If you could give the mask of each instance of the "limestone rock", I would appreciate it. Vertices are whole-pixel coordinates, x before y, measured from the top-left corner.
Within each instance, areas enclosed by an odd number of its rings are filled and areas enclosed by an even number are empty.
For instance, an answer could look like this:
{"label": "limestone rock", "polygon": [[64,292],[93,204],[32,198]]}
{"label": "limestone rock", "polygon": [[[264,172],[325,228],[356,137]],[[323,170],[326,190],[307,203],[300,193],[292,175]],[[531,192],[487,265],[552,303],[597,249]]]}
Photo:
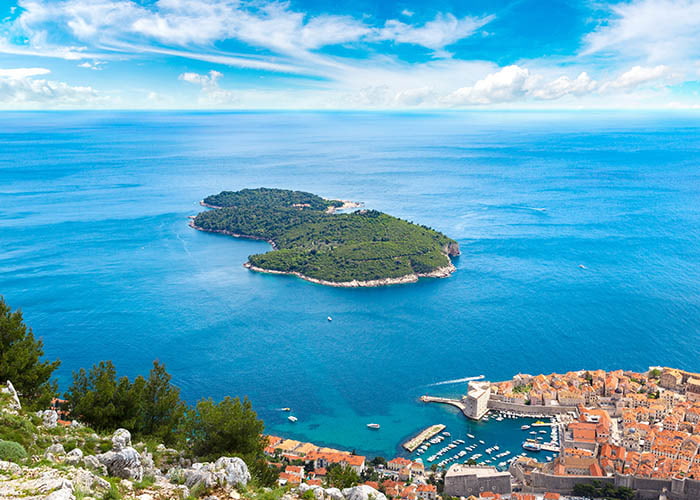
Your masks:
{"label": "limestone rock", "polygon": [[78,469],[73,476],[73,482],[76,487],[82,491],[88,493],[103,493],[110,489],[110,483],[102,478],[99,477],[91,472],[84,469]]}
{"label": "limestone rock", "polygon": [[346,500],[387,500],[385,495],[370,486],[366,485],[361,485],[350,488],[342,489],[342,493]]}
{"label": "limestone rock", "polygon": [[217,469],[222,469],[226,476],[226,482],[230,485],[241,485],[245,486],[251,478],[248,468],[244,461],[237,457],[220,457],[214,464]]}
{"label": "limestone rock", "polygon": [[112,438],[113,451],[117,452],[132,446],[131,441],[131,435],[129,431],[125,429],[120,428],[115,431]]}
{"label": "limestone rock", "polygon": [[344,497],[340,489],[336,488],[327,488],[325,491],[326,496],[330,499],[333,500],[344,500]]}
{"label": "limestone rock", "polygon": [[218,486],[232,486],[241,485],[245,486],[251,477],[246,464],[239,457],[221,457],[214,463],[199,463],[193,464],[191,468],[183,470],[185,481],[185,485],[192,488],[198,485],[202,485],[207,488],[212,488]]}
{"label": "limestone rock", "polygon": [[51,454],[55,456],[64,456],[66,453],[64,448],[62,444],[58,443],[57,443],[50,445],[46,450],[45,455]]}
{"label": "limestone rock", "polygon": [[42,425],[47,428],[56,428],[58,421],[58,413],[54,410],[46,410],[42,411],[37,411],[36,415],[42,418]]}
{"label": "limestone rock", "polygon": [[143,479],[143,468],[139,454],[131,445],[131,436],[128,430],[124,429],[118,429],[114,434],[112,439],[113,447],[111,451],[96,456],[99,462],[104,465],[111,476],[139,481]]}
{"label": "limestone rock", "polygon": [[46,496],[44,500],[77,500],[73,493],[72,489],[66,488],[62,488],[55,491]]}
{"label": "limestone rock", "polygon": [[21,467],[14,463],[7,461],[0,461],[0,473],[3,473],[13,475],[17,475],[21,473]]}
{"label": "limestone rock", "polygon": [[12,413],[16,413],[17,411],[21,410],[21,404],[17,393],[12,383],[8,380],[5,387],[0,392],[10,394],[11,398],[8,408]]}
{"label": "limestone rock", "polygon": [[69,465],[78,465],[83,459],[83,451],[79,448],[75,448],[67,453],[64,462]]}
{"label": "limestone rock", "polygon": [[107,475],[107,468],[103,465],[102,465],[95,455],[88,455],[83,458],[82,462],[84,466],[91,470],[97,471],[101,475]]}

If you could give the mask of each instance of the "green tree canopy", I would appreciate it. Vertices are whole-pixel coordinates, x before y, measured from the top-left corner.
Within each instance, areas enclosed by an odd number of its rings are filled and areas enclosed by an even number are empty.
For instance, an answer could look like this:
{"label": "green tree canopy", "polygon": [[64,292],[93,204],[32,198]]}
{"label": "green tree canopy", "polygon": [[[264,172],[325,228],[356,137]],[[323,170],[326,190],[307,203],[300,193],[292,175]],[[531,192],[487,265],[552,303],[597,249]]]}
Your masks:
{"label": "green tree canopy", "polygon": [[200,400],[195,407],[188,410],[186,416],[186,438],[193,455],[203,460],[213,460],[221,456],[238,456],[245,461],[252,475],[260,484],[271,485],[276,481],[278,473],[268,465],[263,453],[265,447],[264,424],[253,409],[250,401],[246,398],[242,401],[238,398],[225,397],[219,404],[210,399]]}
{"label": "green tree canopy", "polygon": [[328,469],[326,479],[329,486],[341,489],[353,487],[358,484],[360,478],[357,472],[351,466],[342,466],[338,464],[331,464]]}
{"label": "green tree canopy", "polygon": [[171,375],[167,373],[164,364],[154,361],[153,367],[147,380],[141,376],[136,377],[132,383],[126,375],[117,379],[116,369],[111,361],[102,361],[87,371],[83,369],[73,374],[73,382],[66,395],[73,416],[99,430],[111,431],[121,427],[125,428],[138,436],[157,438],[170,445],[179,439],[176,431],[182,424],[185,406],[180,397],[180,390],[171,384]]}
{"label": "green tree canopy", "polygon": [[57,392],[57,385],[50,377],[60,364],[59,360],[51,362],[42,360],[44,353],[42,340],[35,338],[32,331],[24,324],[21,310],[13,312],[0,296],[0,381],[10,380],[22,397],[25,404],[32,408],[39,409],[46,408]]}

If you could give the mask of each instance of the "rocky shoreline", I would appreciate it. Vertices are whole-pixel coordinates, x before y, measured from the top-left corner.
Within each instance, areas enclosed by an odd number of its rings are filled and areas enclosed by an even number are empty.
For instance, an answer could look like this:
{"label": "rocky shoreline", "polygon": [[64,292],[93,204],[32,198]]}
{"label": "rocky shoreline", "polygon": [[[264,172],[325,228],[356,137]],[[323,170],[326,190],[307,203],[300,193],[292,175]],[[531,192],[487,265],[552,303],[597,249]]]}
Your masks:
{"label": "rocky shoreline", "polygon": [[344,282],[334,282],[310,277],[297,272],[289,272],[274,270],[270,270],[258,267],[247,262],[243,265],[249,270],[268,274],[293,275],[303,280],[322,285],[343,288],[375,287],[393,285],[415,283],[421,278],[446,278],[457,269],[452,264],[434,270],[429,273],[415,273],[394,278],[384,278],[376,280],[356,280]]}

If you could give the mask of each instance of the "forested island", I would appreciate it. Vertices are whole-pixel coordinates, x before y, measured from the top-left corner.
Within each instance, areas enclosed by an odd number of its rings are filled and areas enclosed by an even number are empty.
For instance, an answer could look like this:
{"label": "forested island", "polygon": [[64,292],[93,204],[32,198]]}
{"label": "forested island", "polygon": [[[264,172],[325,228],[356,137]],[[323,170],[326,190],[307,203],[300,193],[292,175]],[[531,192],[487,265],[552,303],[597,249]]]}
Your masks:
{"label": "forested island", "polygon": [[375,210],[359,210],[349,213],[337,213],[340,208],[358,208],[359,205],[339,200],[328,200],[311,193],[281,189],[259,188],[224,192],[204,198],[201,204],[212,209],[202,212],[192,219],[190,225],[199,230],[268,241],[274,249],[268,253],[251,255],[244,265],[253,271],[289,274],[320,284],[345,287],[374,286],[414,282],[421,277],[446,277],[455,270],[449,257],[459,255],[459,244],[443,234],[425,226],[415,224]]}

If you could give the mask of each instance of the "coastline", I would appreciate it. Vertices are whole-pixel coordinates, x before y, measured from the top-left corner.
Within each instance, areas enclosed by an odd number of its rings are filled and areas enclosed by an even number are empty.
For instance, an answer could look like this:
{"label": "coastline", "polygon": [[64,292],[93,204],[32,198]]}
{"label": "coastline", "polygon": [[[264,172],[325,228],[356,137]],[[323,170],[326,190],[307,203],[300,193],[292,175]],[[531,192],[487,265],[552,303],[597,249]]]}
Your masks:
{"label": "coastline", "polygon": [[364,205],[360,202],[355,202],[347,200],[337,200],[343,202],[343,205],[339,207],[331,206],[328,207],[325,212],[330,214],[334,213],[339,210],[346,210],[356,208],[360,208]]}
{"label": "coastline", "polygon": [[[455,266],[451,263],[447,266],[440,267],[428,273],[414,273],[394,278],[384,278],[376,280],[355,280],[343,282],[334,282],[315,278],[304,275],[298,272],[289,272],[274,270],[270,270],[258,267],[247,262],[242,265],[249,270],[262,273],[288,275],[293,275],[303,280],[322,285],[343,288],[375,287],[393,285],[415,283],[421,278],[447,278],[456,270]],[[196,225],[194,219],[190,219],[188,226],[199,231],[223,234],[234,237],[261,241],[265,241],[270,244],[273,249],[277,250],[275,243],[271,240],[259,237],[235,233],[230,231],[222,230],[209,230]]]}
{"label": "coastline", "polygon": [[190,219],[188,226],[196,230],[204,232],[216,233],[223,234],[234,237],[239,238],[255,240],[260,241],[264,241],[271,245],[273,250],[277,250],[276,244],[271,240],[265,238],[235,233],[225,230],[220,230],[206,229],[196,225],[194,222],[194,219]]}
{"label": "coastline", "polygon": [[421,278],[446,278],[457,269],[452,264],[434,270],[429,273],[414,273],[394,278],[384,278],[376,280],[355,280],[343,282],[334,282],[310,277],[297,272],[290,272],[274,270],[270,270],[258,267],[246,262],[243,266],[252,271],[271,274],[289,275],[293,275],[306,281],[322,285],[343,288],[374,287],[415,283]]}

